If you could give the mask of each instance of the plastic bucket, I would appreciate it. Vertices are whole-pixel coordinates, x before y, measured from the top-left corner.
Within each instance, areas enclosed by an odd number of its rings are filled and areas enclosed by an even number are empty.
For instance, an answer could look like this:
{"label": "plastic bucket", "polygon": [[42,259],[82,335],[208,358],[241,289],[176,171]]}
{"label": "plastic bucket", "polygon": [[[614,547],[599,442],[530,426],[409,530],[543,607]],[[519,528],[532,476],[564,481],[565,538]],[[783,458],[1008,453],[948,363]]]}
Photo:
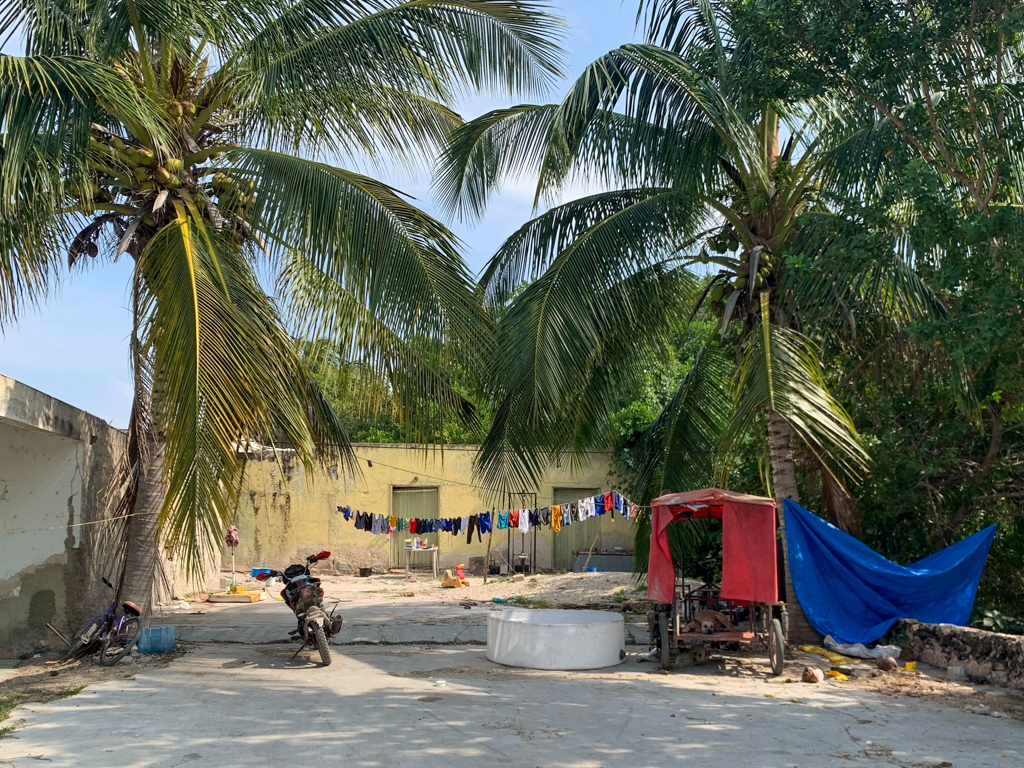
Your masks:
{"label": "plastic bucket", "polygon": [[251,572],[252,578],[255,578],[261,574],[265,573],[269,573],[273,569],[267,568],[253,568]]}
{"label": "plastic bucket", "polygon": [[591,566],[584,568],[584,573],[597,573],[597,567]]}
{"label": "plastic bucket", "polygon": [[175,628],[172,626],[161,626],[143,629],[138,640],[138,652],[142,654],[166,652],[174,649],[175,645]]}
{"label": "plastic bucket", "polygon": [[362,578],[366,578],[372,576],[372,567],[360,567],[358,570],[358,576]]}

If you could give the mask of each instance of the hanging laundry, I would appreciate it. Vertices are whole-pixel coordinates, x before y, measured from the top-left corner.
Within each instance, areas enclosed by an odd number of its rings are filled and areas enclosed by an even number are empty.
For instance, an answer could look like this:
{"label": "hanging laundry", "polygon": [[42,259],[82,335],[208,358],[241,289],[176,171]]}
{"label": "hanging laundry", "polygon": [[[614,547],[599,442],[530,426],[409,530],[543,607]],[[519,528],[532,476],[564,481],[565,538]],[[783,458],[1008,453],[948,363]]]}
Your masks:
{"label": "hanging laundry", "polygon": [[571,525],[572,521],[572,504],[567,504],[562,506],[562,522],[563,526],[567,526]]}
{"label": "hanging laundry", "polygon": [[529,512],[529,524],[530,528],[540,527],[540,510],[536,509]]}
{"label": "hanging laundry", "polygon": [[470,515],[468,518],[467,530],[468,534],[467,539],[467,544],[472,544],[472,537],[475,529],[478,537],[478,542],[482,541],[479,525],[479,515]]}
{"label": "hanging laundry", "polygon": [[581,500],[580,505],[581,509],[580,518],[582,520],[590,519],[596,515],[596,505],[594,497],[588,497]]}
{"label": "hanging laundry", "polygon": [[605,513],[614,513],[614,505],[612,493],[609,492],[604,495],[604,505]]}
{"label": "hanging laundry", "polygon": [[524,534],[528,532],[530,527],[530,522],[531,512],[528,510],[520,510],[519,521],[519,530]]}
{"label": "hanging laundry", "polygon": [[615,510],[624,516],[626,516],[624,512],[624,498],[620,493],[616,492],[614,494],[614,506]]}
{"label": "hanging laundry", "polygon": [[563,518],[562,505],[554,505],[551,509],[550,525],[553,532],[560,532],[562,526]]}
{"label": "hanging laundry", "polygon": [[594,506],[595,514],[600,515],[605,514],[604,501],[604,495],[598,495],[592,499]]}
{"label": "hanging laundry", "polygon": [[510,510],[509,513],[508,523],[509,527],[514,528],[518,528],[520,519],[520,510]]}
{"label": "hanging laundry", "polygon": [[480,533],[492,533],[492,513],[490,512],[480,513],[479,519]]}
{"label": "hanging laundry", "polygon": [[550,526],[551,518],[551,507],[547,507],[539,509],[539,521],[541,526]]}
{"label": "hanging laundry", "polygon": [[509,526],[510,511],[503,511],[498,513],[498,521],[497,530],[506,530]]}

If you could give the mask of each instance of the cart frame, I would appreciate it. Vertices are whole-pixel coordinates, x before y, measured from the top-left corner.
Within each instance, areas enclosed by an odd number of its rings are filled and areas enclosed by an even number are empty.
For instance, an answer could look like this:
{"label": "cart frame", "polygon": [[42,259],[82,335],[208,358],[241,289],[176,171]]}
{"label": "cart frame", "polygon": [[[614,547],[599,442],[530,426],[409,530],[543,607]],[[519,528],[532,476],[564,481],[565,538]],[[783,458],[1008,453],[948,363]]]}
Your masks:
{"label": "cart frame", "polygon": [[[673,567],[674,576],[670,604],[662,603],[648,614],[652,645],[659,649],[661,666],[666,670],[673,667],[684,649],[688,649],[693,663],[700,666],[707,658],[711,649],[720,648],[733,644],[765,644],[773,674],[779,675],[783,672],[785,647],[788,637],[788,615],[784,601],[748,599],[768,594],[777,597],[776,584],[759,588],[759,595],[751,594],[722,598],[722,588],[707,581],[698,587],[686,583],[682,570]],[[723,527],[728,516],[723,510],[730,504],[764,507],[761,515],[771,514],[774,528],[775,502],[771,499],[736,494],[718,489],[707,489],[683,494],[671,494],[660,497],[652,503],[652,509],[671,509],[672,521],[683,521],[695,518],[723,519]],[[698,612],[705,609],[717,611],[727,616],[735,629],[708,633],[685,630]],[[773,559],[770,571],[775,577],[776,540],[773,536],[769,542],[761,541],[756,548],[762,559],[769,556]],[[652,524],[652,564],[659,537],[667,536],[665,529]],[[656,591],[649,576],[649,593]],[[664,584],[657,592],[664,597]],[[723,568],[727,552],[723,551]]]}

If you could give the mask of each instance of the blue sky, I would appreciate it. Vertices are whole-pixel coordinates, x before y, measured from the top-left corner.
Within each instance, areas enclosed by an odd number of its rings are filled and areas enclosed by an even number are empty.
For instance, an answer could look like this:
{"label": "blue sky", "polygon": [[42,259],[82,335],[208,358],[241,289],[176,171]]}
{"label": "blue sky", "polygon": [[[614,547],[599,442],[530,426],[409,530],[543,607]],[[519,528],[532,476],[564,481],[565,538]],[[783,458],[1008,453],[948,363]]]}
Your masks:
{"label": "blue sky", "polygon": [[[58,291],[38,310],[24,312],[19,323],[0,334],[0,372],[94,414],[119,427],[126,426],[130,411],[132,387],[128,366],[127,340],[130,329],[127,289],[132,263],[126,256],[119,264],[99,266],[67,277]],[[567,52],[569,77],[549,98],[554,101],[586,64],[612,48],[634,39],[635,0],[552,0],[552,7],[566,20],[567,34],[564,44]],[[456,221],[446,221],[466,244],[466,256],[472,270],[478,273],[497,246],[531,216],[532,196],[524,184],[497,196],[483,219],[469,227]],[[406,175],[388,180],[415,197],[419,206],[435,214],[427,176],[410,180]],[[477,96],[460,106],[464,117],[471,118],[496,107],[509,105],[509,100]]]}

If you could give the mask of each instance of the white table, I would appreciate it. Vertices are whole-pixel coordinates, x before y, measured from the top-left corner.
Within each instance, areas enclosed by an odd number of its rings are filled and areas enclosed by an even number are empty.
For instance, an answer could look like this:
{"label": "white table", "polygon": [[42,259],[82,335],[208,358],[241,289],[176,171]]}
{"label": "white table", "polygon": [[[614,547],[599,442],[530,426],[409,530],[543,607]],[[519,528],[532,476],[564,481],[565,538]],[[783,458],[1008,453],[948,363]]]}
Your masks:
{"label": "white table", "polygon": [[411,547],[405,547],[405,565],[406,577],[410,578],[410,552],[432,552],[432,564],[433,576],[436,580],[439,576],[438,549],[437,545],[432,547],[417,548]]}

